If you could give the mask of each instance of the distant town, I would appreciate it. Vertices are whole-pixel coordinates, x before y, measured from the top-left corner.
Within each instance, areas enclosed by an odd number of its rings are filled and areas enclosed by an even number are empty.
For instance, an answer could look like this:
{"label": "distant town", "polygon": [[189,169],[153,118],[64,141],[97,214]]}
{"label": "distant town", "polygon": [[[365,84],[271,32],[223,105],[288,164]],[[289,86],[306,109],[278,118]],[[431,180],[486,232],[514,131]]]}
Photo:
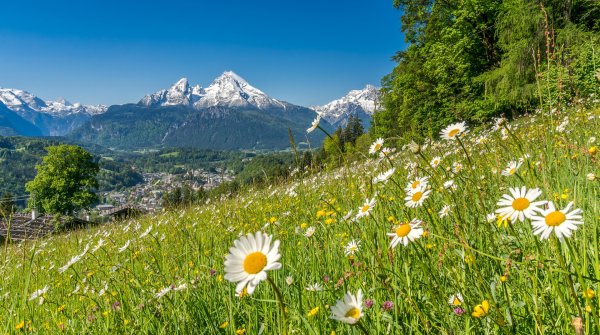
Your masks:
{"label": "distant town", "polygon": [[164,196],[178,188],[188,187],[195,192],[203,190],[208,191],[216,187],[225,182],[233,181],[235,178],[233,171],[217,168],[212,172],[201,169],[193,169],[181,174],[173,174],[161,172],[155,173],[142,173],[144,179],[143,183],[127,189],[119,191],[112,191],[99,194],[102,203],[95,207],[96,211],[102,216],[112,212],[119,208],[127,206],[135,207],[146,212],[154,212],[162,210],[164,205]]}

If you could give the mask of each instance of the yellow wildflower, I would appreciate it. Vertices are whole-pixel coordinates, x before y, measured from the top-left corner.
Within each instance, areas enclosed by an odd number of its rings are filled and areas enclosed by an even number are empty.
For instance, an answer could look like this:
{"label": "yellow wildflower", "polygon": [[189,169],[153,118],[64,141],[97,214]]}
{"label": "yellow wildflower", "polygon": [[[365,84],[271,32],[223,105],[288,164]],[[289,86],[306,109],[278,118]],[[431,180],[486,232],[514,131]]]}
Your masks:
{"label": "yellow wildflower", "polygon": [[319,311],[319,306],[316,307],[310,310],[307,314],[309,317],[315,316]]}
{"label": "yellow wildflower", "polygon": [[490,308],[489,302],[487,300],[483,300],[481,304],[475,306],[473,310],[472,315],[474,317],[481,318],[486,317],[488,313]]}

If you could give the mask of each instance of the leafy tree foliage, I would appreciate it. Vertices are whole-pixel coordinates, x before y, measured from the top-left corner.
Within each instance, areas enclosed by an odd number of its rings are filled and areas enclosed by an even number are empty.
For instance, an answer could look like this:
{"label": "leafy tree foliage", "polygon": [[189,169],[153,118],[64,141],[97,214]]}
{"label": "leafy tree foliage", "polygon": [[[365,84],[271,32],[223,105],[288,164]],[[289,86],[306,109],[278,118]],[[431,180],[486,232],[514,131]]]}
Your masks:
{"label": "leafy tree foliage", "polygon": [[92,191],[98,187],[96,176],[99,171],[99,166],[94,160],[92,155],[81,147],[65,144],[47,147],[47,156],[43,158],[42,164],[36,165],[37,173],[35,178],[26,184],[26,189],[31,195],[28,204],[30,208],[36,208],[42,212],[54,214],[71,214],[78,209],[90,207],[97,199],[97,195]]}
{"label": "leafy tree foliage", "polygon": [[572,99],[600,93],[594,74],[600,66],[600,2],[587,0],[543,0],[539,1],[519,0],[464,0],[450,1],[428,0],[394,0],[393,5],[402,11],[402,29],[409,44],[407,49],[396,54],[394,60],[398,63],[392,73],[383,78],[383,109],[375,114],[370,133],[377,137],[406,136],[435,136],[441,127],[456,119],[477,123],[496,115],[512,116],[536,108],[565,104]]}

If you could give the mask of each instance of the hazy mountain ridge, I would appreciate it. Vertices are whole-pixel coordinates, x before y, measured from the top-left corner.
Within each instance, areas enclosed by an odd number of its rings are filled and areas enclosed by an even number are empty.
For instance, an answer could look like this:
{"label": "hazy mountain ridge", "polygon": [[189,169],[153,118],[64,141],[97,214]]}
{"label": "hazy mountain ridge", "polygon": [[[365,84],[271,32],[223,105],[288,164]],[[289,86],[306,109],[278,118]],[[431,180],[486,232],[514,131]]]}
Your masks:
{"label": "hazy mountain ridge", "polygon": [[[0,88],[0,106],[5,108],[10,111],[19,116],[22,120],[18,120],[12,117],[12,127],[4,127],[0,130],[0,134],[5,135],[13,135],[17,134],[27,136],[62,136],[78,128],[90,119],[91,116],[100,114],[106,111],[107,107],[103,105],[83,105],[78,103],[72,104],[63,98],[53,101],[46,101],[26,91],[17,89],[5,88]],[[3,114],[8,118],[8,113],[4,110]],[[24,122],[29,123],[27,126]]]}

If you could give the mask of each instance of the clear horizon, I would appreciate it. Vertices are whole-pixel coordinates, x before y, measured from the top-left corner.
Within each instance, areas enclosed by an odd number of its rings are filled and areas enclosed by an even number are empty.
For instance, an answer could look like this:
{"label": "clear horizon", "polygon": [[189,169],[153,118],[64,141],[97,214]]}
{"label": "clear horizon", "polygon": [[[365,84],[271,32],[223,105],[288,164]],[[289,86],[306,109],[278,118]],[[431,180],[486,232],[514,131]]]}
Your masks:
{"label": "clear horizon", "polygon": [[[109,105],[136,102],[145,95],[167,88],[184,76],[191,83],[205,87],[224,71],[232,70],[272,97],[303,106],[321,105],[344,95],[350,90],[363,88],[368,84],[379,86],[381,78],[393,70],[395,63],[390,60],[396,52],[406,47],[400,29],[400,12],[394,9],[391,2],[334,1],[323,3],[318,1],[286,2],[267,0],[256,3],[234,1],[227,4],[204,1],[184,1],[166,7],[163,2],[151,1],[140,4],[129,1],[111,1],[76,3],[60,1],[49,4],[39,1],[28,2],[27,15],[9,15],[0,22],[0,43],[7,52],[0,53],[0,87],[25,90],[45,100],[55,100],[62,97],[72,102]],[[23,12],[22,6],[16,3],[2,4],[5,13]]]}

